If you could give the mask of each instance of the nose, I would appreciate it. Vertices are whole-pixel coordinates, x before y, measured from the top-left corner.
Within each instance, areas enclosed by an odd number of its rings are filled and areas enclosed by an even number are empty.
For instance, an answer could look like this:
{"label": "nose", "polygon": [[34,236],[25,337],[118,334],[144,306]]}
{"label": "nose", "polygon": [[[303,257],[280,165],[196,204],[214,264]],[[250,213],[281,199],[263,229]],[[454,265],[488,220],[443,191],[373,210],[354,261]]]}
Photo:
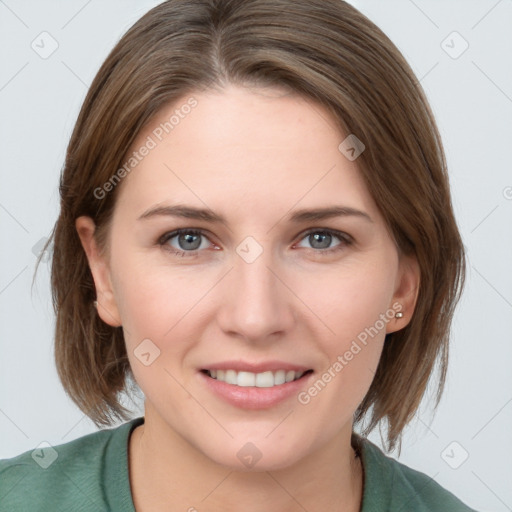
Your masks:
{"label": "nose", "polygon": [[283,270],[272,258],[271,251],[266,249],[253,261],[246,259],[238,254],[234,254],[232,269],[223,281],[221,304],[218,311],[218,321],[221,328],[225,333],[231,336],[237,336],[244,340],[256,343],[275,342],[277,336],[282,336],[291,329],[295,320],[293,305],[294,294],[286,285],[286,279]]}

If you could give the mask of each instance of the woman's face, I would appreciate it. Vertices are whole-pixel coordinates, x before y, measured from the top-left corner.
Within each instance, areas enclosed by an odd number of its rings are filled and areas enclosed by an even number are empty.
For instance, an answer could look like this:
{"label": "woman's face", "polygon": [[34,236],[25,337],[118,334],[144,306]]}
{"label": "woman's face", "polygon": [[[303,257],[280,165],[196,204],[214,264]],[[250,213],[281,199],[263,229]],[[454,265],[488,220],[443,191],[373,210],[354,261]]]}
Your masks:
{"label": "woman's face", "polygon": [[[276,469],[293,464],[351,432],[353,414],[371,385],[387,333],[403,328],[413,312],[418,274],[414,262],[401,258],[357,168],[357,159],[351,162],[339,148],[346,135],[341,134],[326,110],[301,98],[271,90],[230,87],[221,92],[195,94],[162,111],[138,137],[129,154],[138,151],[137,163],[121,183],[110,232],[110,253],[105,261],[86,248],[97,288],[100,318],[111,325],[122,325],[133,373],[146,398],[146,421],[156,422],[217,463],[238,468]],[[87,219],[76,221],[82,241],[87,248]],[[335,215],[321,213],[326,209],[337,210]],[[393,318],[399,308],[404,318]]]}

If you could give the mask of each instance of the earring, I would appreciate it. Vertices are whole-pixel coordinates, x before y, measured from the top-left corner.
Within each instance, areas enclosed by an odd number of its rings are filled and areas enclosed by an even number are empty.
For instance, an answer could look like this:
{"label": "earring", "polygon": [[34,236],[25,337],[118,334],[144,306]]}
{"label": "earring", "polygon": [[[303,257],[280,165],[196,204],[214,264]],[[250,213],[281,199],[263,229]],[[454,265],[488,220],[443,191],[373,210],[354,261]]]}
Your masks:
{"label": "earring", "polygon": [[93,301],[93,304],[96,309],[98,308],[98,303],[95,299],[95,301]]}
{"label": "earring", "polygon": [[399,311],[399,313],[398,311],[395,315],[395,318],[401,318],[403,317],[403,313]]}

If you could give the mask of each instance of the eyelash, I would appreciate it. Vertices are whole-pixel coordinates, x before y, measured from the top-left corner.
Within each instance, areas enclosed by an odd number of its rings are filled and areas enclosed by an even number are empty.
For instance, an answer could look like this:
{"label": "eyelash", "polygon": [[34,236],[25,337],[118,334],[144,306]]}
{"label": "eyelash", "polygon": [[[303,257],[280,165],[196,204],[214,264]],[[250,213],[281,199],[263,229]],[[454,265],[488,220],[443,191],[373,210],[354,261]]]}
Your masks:
{"label": "eyelash", "polygon": [[[170,246],[166,243],[172,239],[181,234],[201,235],[208,239],[206,233],[199,229],[189,228],[182,228],[174,231],[163,234],[157,241],[158,245],[168,252],[172,253],[176,256],[187,257],[195,257],[199,256],[200,248],[192,251],[184,251]],[[336,230],[324,228],[325,229],[313,228],[303,233],[302,233],[299,241],[314,233],[318,233],[332,235],[339,239],[341,243],[331,248],[321,249],[310,248],[322,256],[331,254],[341,250],[345,247],[353,244],[353,239],[347,234]]]}

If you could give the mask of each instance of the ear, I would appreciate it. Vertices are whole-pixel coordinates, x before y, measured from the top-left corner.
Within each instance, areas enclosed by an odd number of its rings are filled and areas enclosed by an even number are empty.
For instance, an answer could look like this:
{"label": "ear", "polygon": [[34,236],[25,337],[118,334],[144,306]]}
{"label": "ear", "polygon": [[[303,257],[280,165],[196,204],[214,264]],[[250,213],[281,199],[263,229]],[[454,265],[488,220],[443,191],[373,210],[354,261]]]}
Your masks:
{"label": "ear", "polygon": [[390,333],[400,330],[408,325],[413,315],[417,300],[420,282],[420,268],[415,256],[406,256],[402,254],[399,261],[399,270],[397,274],[396,287],[391,304],[391,308],[397,312],[401,312],[403,316],[400,318],[395,318],[387,324],[386,333]]}
{"label": "ear", "polygon": [[98,314],[104,322],[113,327],[117,327],[122,325],[117,305],[114,296],[109,267],[107,259],[100,251],[94,236],[96,227],[94,222],[90,217],[84,216],[76,218],[75,225],[83,247],[86,254],[93,278],[96,290],[98,306],[97,305]]}

